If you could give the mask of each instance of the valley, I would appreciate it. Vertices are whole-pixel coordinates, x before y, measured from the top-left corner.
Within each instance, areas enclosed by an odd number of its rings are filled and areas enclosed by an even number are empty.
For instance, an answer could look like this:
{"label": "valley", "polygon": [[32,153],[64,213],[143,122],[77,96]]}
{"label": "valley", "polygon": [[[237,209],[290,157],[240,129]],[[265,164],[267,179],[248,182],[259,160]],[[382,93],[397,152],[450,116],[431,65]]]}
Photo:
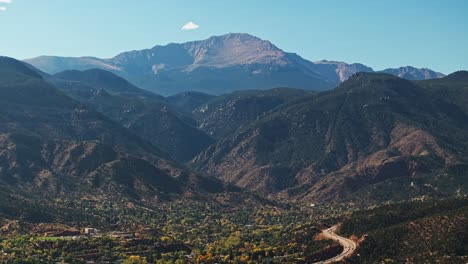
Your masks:
{"label": "valley", "polygon": [[[430,69],[407,66],[377,70],[363,64],[329,60],[310,61],[295,53],[284,51],[270,41],[245,33],[229,33],[192,41],[188,41],[123,52],[109,58],[44,56],[21,60],[0,55],[0,263],[34,264],[39,263],[195,264],[312,263],[468,263],[468,71],[462,70],[444,74]],[[200,26],[190,21],[181,30],[195,30]],[[2,6],[13,2],[0,0],[0,12],[6,11]]]}
{"label": "valley", "polygon": [[[388,251],[374,259],[368,249],[384,234],[374,233],[372,226],[383,224],[371,218],[360,224],[367,210],[379,210],[389,204],[413,207],[421,201],[430,212],[441,203],[451,203],[456,217],[466,217],[467,114],[464,102],[452,94],[464,93],[468,83],[466,72],[459,72],[440,79],[414,82],[385,74],[357,73],[333,90],[321,92],[285,88],[243,91],[217,96],[192,92],[169,97],[163,97],[138,88],[120,77],[102,70],[72,71],[49,75],[11,58],[0,58],[2,103],[0,147],[1,194],[0,211],[0,261],[10,263],[34,263],[41,261],[76,263],[264,263],[331,263],[340,262],[361,263],[360,256],[371,262],[395,257]],[[434,216],[422,209],[421,213],[391,224],[389,230]],[[442,89],[450,89],[449,96],[432,97]],[[464,254],[463,249],[444,248],[450,254]],[[439,235],[448,237],[452,231],[445,230]],[[100,230],[91,236],[87,230]],[[424,249],[414,249],[424,254]]]}

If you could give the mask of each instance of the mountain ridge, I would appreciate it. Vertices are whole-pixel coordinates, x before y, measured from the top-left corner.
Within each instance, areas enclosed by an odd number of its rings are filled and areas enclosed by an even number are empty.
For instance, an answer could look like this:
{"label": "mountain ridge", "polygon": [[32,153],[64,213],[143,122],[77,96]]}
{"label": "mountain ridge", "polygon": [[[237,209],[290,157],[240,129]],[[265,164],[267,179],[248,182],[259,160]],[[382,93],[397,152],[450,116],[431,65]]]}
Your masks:
{"label": "mountain ridge", "polygon": [[[441,184],[441,180],[433,177],[447,169],[466,163],[466,137],[468,114],[455,99],[448,97],[443,102],[433,97],[433,92],[417,83],[384,73],[356,73],[334,90],[317,93],[282,105],[213,145],[193,160],[194,166],[200,170],[210,172],[224,180],[250,190],[281,198],[325,202],[350,199],[361,200],[355,194],[359,193],[371,200],[387,199],[383,193],[393,192],[393,198],[406,196],[390,185],[401,186],[393,181],[408,182],[413,177],[419,181],[434,181],[430,184]],[[381,194],[372,190],[378,186],[385,186]],[[416,195],[409,187],[408,193]],[[437,79],[430,82],[444,81]]]}
{"label": "mountain ridge", "polygon": [[98,111],[142,138],[167,152],[174,158],[180,161],[189,160],[214,141],[210,137],[195,127],[195,121],[188,115],[176,109],[163,97],[146,90],[141,89],[133,85],[124,79],[108,71],[96,69],[82,71],[72,70],[61,72],[47,78],[53,85],[71,97],[94,108]]}
{"label": "mountain ridge", "polygon": [[224,190],[224,184],[213,178],[196,174],[150,143],[133,134],[125,128],[89,107],[69,97],[46,81],[36,72],[23,63],[10,58],[0,57],[0,187],[9,190],[0,192],[0,196],[12,192],[17,194],[9,201],[14,204],[21,201],[31,205],[39,202],[57,209],[53,199],[58,197],[67,198],[74,197],[80,200],[86,199],[98,202],[124,200],[150,204],[171,199],[175,197],[198,196],[202,197],[207,194]]}
{"label": "mountain ridge", "polygon": [[[294,53],[286,52],[280,49],[270,42],[245,33],[231,33],[225,35],[213,36],[208,39],[183,43],[171,43],[163,46],[157,45],[149,49],[137,50],[120,53],[113,58],[103,59],[92,57],[67,57],[43,56],[25,60],[41,70],[52,74],[65,70],[87,70],[93,68],[101,68],[112,72],[147,90],[154,91],[163,95],[171,95],[186,91],[196,91],[214,94],[228,93],[235,90],[254,89],[266,89],[278,87],[286,87],[317,90],[331,89],[358,71],[366,71],[373,72],[372,68],[357,63],[349,64],[342,62],[335,62],[325,61],[311,62]],[[444,75],[425,69],[403,67],[398,69],[388,69],[384,71],[410,79],[433,78]]]}

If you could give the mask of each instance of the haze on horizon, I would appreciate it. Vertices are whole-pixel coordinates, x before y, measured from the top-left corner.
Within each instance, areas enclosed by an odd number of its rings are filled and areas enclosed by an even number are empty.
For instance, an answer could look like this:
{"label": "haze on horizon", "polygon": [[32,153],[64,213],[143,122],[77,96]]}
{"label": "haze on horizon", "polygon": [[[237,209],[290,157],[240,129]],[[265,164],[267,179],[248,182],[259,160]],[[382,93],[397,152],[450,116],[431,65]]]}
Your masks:
{"label": "haze on horizon", "polygon": [[251,2],[244,0],[233,3],[208,1],[201,2],[187,1],[157,1],[143,0],[135,4],[117,4],[109,0],[60,1],[2,0],[0,4],[0,24],[5,26],[0,44],[0,55],[23,59],[43,55],[112,57],[123,51],[142,49],[174,42],[183,42],[202,39],[231,32],[247,33],[270,41],[285,51],[294,52],[313,62],[321,59],[363,63],[377,70],[408,65],[429,68],[446,74],[468,68],[468,34],[466,34],[468,1],[404,1],[380,2],[368,1],[332,3],[325,1],[297,1],[293,4],[284,2],[262,1]]}

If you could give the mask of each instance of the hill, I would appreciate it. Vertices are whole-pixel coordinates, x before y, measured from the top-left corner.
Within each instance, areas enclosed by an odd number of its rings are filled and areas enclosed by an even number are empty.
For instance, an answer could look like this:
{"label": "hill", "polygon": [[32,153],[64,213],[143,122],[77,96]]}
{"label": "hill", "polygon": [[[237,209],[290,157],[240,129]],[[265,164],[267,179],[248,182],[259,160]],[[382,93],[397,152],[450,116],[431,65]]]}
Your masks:
{"label": "hill", "polygon": [[358,73],[334,90],[315,94],[284,104],[220,141],[194,159],[193,165],[200,170],[211,172],[223,180],[271,196],[308,201],[335,201],[345,199],[364,202],[403,199],[426,194],[437,195],[453,193],[461,187],[462,192],[466,192],[466,186],[463,182],[463,171],[467,164],[467,136],[468,113],[449,98],[443,103],[433,98],[431,92],[415,83],[388,74]]}
{"label": "hill", "polygon": [[451,102],[455,103],[458,107],[462,108],[466,112],[468,112],[468,71],[459,71],[449,75],[444,78],[429,80],[420,81],[417,83],[432,92],[431,96],[442,103],[446,102],[449,104]]}
{"label": "hill", "polygon": [[365,238],[360,243],[356,254],[345,263],[400,263],[404,262],[417,263],[465,263],[468,252],[465,241],[468,237],[468,203],[466,199],[449,199],[451,200],[416,202],[387,205],[368,210],[354,212],[342,225],[341,232],[348,236],[353,235],[358,238]]}
{"label": "hill", "polygon": [[176,107],[181,110],[187,113],[190,113],[203,104],[204,104],[212,99],[216,97],[216,96],[208,94],[197,92],[193,92],[188,91],[190,92],[184,92],[173,95],[166,98],[168,102],[169,102]]}
{"label": "hill", "polygon": [[[120,207],[125,207],[126,201],[149,205],[177,197],[214,192],[224,191],[223,184],[216,180],[197,175],[175,162],[156,147],[130,133],[122,126],[112,121],[90,108],[68,97],[45,81],[41,76],[23,63],[6,57],[0,57],[0,188],[2,215],[16,219],[22,215],[33,215],[36,221],[53,220],[55,216],[61,218],[73,215],[73,207],[68,207],[58,201],[62,199],[70,199],[76,203],[89,203],[91,208],[105,201],[116,203]],[[28,213],[28,209],[42,212],[43,214]]]}
{"label": "hill", "polygon": [[265,115],[275,108],[283,104],[313,93],[313,92],[303,90],[286,88],[277,88],[269,90],[253,90],[239,91],[211,98],[201,103],[191,111],[193,118],[197,121],[199,128],[217,139],[221,139],[250,123]]}
{"label": "hill", "polygon": [[189,160],[215,141],[202,131],[196,128],[196,121],[186,114],[172,106],[163,97],[138,88],[122,78],[110,72],[98,69],[92,69],[84,71],[67,71],[56,74],[48,80],[61,90],[71,97],[93,108],[118,123],[122,125],[135,134],[165,151],[178,160],[183,161]]}

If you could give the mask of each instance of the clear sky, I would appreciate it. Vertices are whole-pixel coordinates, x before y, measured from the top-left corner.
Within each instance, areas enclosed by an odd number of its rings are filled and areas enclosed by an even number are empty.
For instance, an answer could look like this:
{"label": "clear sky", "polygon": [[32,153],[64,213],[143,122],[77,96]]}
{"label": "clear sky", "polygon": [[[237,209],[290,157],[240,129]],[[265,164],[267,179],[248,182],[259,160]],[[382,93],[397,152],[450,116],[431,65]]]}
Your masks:
{"label": "clear sky", "polygon": [[[446,73],[461,69],[468,69],[468,0],[337,0],[333,1],[303,0],[190,0],[185,1],[171,0],[28,0],[0,0],[0,55],[23,59],[42,55],[111,57],[123,51],[148,48],[155,45],[202,39],[231,32],[247,33],[269,40],[283,50],[296,53],[312,61],[324,59],[363,63],[377,70],[392,67],[411,65],[418,67],[426,67]],[[181,29],[188,21],[198,25],[199,29],[189,30]]]}

